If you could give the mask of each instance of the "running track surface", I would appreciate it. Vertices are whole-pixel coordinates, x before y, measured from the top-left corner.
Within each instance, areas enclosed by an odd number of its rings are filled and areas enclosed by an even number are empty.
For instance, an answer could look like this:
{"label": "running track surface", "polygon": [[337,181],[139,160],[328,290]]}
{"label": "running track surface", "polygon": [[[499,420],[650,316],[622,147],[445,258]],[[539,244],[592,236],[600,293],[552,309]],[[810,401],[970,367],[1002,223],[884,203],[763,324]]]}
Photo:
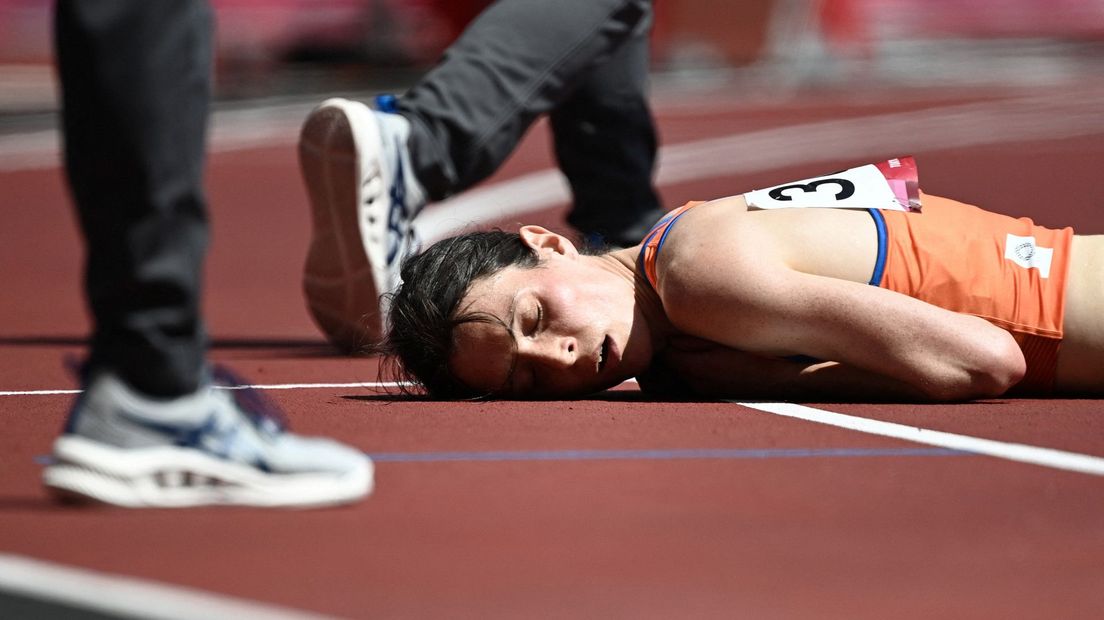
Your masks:
{"label": "running track surface", "polygon": [[[355,507],[299,512],[234,509],[136,512],[62,507],[50,503],[39,484],[41,464],[73,396],[35,391],[77,388],[62,360],[82,354],[87,322],[79,289],[81,249],[58,168],[8,150],[0,176],[0,260],[4,285],[0,316],[0,588],[0,606],[41,612],[37,598],[72,597],[66,605],[109,615],[136,609],[169,617],[299,616],[496,618],[583,617],[1089,618],[1104,615],[1104,477],[1060,468],[1073,457],[1104,463],[1104,416],[1096,400],[999,400],[953,405],[807,404],[819,411],[893,423],[913,433],[970,437],[1061,451],[1057,459],[1032,464],[791,418],[732,403],[648,402],[631,385],[585,401],[530,403],[422,403],[397,398],[360,384],[376,380],[376,361],[339,357],[323,343],[306,314],[298,282],[310,226],[292,143],[302,110],[294,107],[261,121],[260,139],[215,128],[208,178],[214,223],[206,303],[216,358],[263,385],[302,385],[266,393],[284,407],[299,432],[332,435],[370,452],[377,459],[377,491]],[[896,155],[915,154],[925,190],[1090,233],[1104,232],[1104,116],[1099,112],[1100,83],[1050,89],[821,93],[783,100],[753,100],[723,88],[657,92],[656,108],[665,147],[659,177],[666,204],[725,195]],[[532,222],[560,227],[567,203],[551,168],[545,127],[539,125],[501,172],[480,188],[426,215],[430,235],[473,223],[509,227]]]}

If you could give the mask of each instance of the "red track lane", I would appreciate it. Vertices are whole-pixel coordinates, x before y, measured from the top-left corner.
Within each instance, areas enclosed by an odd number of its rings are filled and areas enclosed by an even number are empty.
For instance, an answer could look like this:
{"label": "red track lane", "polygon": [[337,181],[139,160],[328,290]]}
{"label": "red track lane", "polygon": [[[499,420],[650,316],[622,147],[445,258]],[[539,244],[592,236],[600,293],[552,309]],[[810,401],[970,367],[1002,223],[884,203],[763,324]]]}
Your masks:
{"label": "red track lane", "polygon": [[[304,512],[217,510],[131,512],[108,509],[75,510],[51,504],[39,487],[37,456],[47,453],[71,396],[0,396],[0,551],[331,614],[358,617],[637,617],[1037,618],[1098,616],[1104,607],[1104,479],[972,455],[729,459],[379,463],[375,496],[356,507]],[[642,402],[634,391],[566,403],[418,403],[388,397],[363,387],[269,391],[300,432],[332,435],[374,454],[558,450],[907,448],[914,444],[766,414],[733,404]],[[206,306],[216,344],[214,355],[260,384],[374,381],[376,361],[339,358],[322,343],[304,311],[298,280],[309,232],[303,192],[291,146],[214,154],[208,176],[214,221]],[[0,312],[0,391],[75,387],[60,359],[80,352],[87,324],[79,291],[81,251],[58,170],[0,173],[0,261],[5,285]],[[926,190],[1089,232],[1104,232],[1101,134],[916,152]],[[960,405],[813,405],[833,411],[955,433],[1104,456],[1104,420],[1099,400],[996,400]],[[1006,97],[1023,93],[924,93],[903,103],[826,94],[794,103],[751,106],[723,93],[687,94],[656,107],[665,144],[823,120]],[[868,157],[683,182],[662,188],[667,204],[728,194],[897,153],[872,152]],[[551,166],[544,130],[538,128],[492,182]],[[562,207],[523,220],[559,225]]]}

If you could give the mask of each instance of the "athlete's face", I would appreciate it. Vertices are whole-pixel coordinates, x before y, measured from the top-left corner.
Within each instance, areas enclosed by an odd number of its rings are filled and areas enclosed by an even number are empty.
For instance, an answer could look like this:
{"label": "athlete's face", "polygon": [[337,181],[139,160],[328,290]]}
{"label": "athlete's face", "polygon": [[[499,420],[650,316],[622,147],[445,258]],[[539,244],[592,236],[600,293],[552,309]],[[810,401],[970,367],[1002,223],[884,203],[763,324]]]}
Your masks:
{"label": "athlete's face", "polygon": [[496,318],[492,321],[465,323],[456,329],[454,353],[450,361],[450,368],[457,378],[476,391],[490,394],[534,398],[570,397],[591,393],[613,386],[646,370],[653,354],[648,329],[634,299],[634,285],[631,271],[609,257],[581,256],[567,239],[538,227],[524,227],[521,237],[540,254],[540,266],[528,269],[510,267],[474,282],[458,307],[461,315],[477,313]]}

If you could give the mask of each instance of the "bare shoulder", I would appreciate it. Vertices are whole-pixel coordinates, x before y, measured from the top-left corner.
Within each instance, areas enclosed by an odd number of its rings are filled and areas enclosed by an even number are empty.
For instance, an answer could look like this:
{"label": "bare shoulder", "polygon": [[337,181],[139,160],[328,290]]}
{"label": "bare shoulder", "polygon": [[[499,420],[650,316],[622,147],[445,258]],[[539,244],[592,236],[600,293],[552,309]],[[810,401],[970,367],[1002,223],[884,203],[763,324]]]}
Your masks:
{"label": "bare shoulder", "polygon": [[663,252],[669,256],[681,253],[695,246],[700,239],[712,239],[712,233],[723,232],[718,231],[718,227],[735,230],[741,229],[741,223],[747,220],[750,213],[743,196],[732,196],[698,204],[679,216],[676,223],[672,226],[664,242]]}
{"label": "bare shoulder", "polygon": [[658,291],[667,308],[694,303],[702,296],[719,292],[718,285],[723,283],[726,294],[732,295],[744,284],[752,284],[752,275],[778,260],[776,247],[767,241],[765,231],[755,212],[749,212],[741,195],[705,203],[685,212],[669,231],[657,261]]}

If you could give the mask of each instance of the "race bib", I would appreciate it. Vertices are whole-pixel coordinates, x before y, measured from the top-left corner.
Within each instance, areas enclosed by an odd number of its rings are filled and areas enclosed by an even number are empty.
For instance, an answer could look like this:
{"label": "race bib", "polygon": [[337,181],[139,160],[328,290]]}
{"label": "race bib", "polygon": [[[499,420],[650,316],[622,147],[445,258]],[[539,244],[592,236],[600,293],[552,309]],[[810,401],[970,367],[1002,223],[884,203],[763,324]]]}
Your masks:
{"label": "race bib", "polygon": [[749,207],[761,209],[796,208],[831,208],[876,209],[919,212],[921,208],[917,166],[912,156],[905,156],[874,164],[869,164],[835,173],[753,191],[744,195]]}

